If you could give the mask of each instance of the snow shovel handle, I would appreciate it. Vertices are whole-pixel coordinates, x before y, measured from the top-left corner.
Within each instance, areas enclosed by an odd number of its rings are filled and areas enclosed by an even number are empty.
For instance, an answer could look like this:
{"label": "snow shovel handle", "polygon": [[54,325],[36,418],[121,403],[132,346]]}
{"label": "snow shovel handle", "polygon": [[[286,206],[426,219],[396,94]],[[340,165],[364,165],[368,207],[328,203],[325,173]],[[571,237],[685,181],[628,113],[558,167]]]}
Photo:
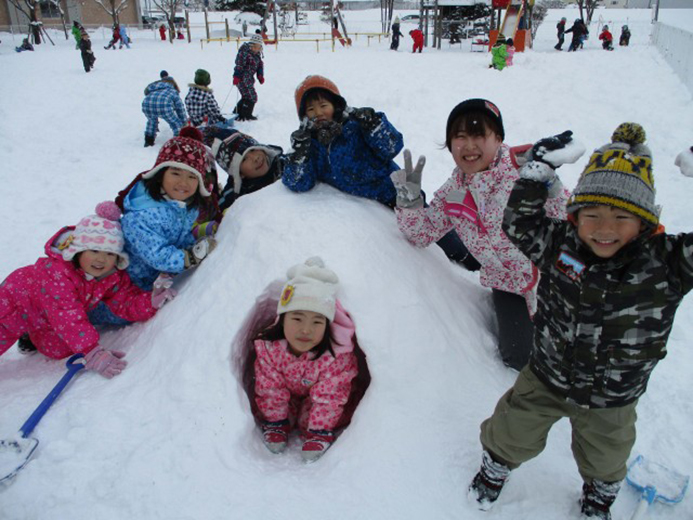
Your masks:
{"label": "snow shovel handle", "polygon": [[656,490],[653,486],[648,486],[643,489],[641,497],[637,507],[632,516],[630,520],[641,520],[645,518],[648,507],[651,503],[653,503],[656,497]]}
{"label": "snow shovel handle", "polygon": [[32,432],[41,419],[70,381],[77,373],[85,367],[85,363],[77,363],[76,361],[85,356],[82,354],[76,354],[69,358],[66,364],[68,371],[55,386],[26,421],[20,429],[23,438],[27,438]]}

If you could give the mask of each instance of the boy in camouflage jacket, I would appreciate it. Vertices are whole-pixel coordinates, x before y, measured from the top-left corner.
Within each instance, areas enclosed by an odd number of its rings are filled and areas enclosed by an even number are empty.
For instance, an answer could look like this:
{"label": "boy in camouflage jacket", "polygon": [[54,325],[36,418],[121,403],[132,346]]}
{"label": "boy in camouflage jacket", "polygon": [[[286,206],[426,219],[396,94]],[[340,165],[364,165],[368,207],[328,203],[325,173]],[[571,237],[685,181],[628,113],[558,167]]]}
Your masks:
{"label": "boy in camouflage jacket", "polygon": [[660,228],[655,204],[651,153],[644,143],[645,133],[640,125],[625,122],[615,130],[611,143],[594,152],[567,205],[568,221],[557,221],[546,218],[547,185],[556,179],[554,169],[561,164],[561,149],[570,139],[547,138],[533,146],[531,161],[523,167],[508,202],[503,227],[510,240],[540,269],[534,343],[529,365],[522,370],[515,384],[499,401],[492,417],[481,424],[481,440],[484,450],[481,468],[470,486],[470,495],[482,509],[488,509],[498,496],[511,470],[539,454],[544,449],[550,428],[563,417],[570,418],[573,434],[572,450],[584,482],[581,506],[583,518],[611,519],[610,510],[626,472],[626,463],[636,438],[635,421],[638,398],[645,392],[652,370],[666,354],[666,345],[677,307],[693,286],[693,234],[668,235]]}

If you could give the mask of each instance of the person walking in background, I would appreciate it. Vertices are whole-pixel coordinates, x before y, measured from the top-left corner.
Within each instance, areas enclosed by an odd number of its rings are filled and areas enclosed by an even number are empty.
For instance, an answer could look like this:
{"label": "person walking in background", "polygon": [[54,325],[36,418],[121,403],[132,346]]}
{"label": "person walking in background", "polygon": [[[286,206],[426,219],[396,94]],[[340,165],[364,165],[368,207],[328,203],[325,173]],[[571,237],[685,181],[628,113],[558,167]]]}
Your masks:
{"label": "person walking in background", "polygon": [[122,48],[124,44],[129,50],[130,46],[130,39],[127,32],[125,25],[120,25],[119,28],[120,42],[119,49],[123,49]]}
{"label": "person walking in background", "polygon": [[630,41],[631,33],[627,25],[623,25],[622,27],[622,31],[619,40],[619,45],[622,46],[628,46]]}
{"label": "person walking in background", "polygon": [[264,67],[262,56],[263,40],[260,34],[255,34],[251,36],[250,40],[241,46],[236,57],[233,78],[233,83],[241,94],[241,98],[233,112],[238,114],[238,121],[256,120],[258,118],[253,115],[253,110],[258,98],[255,88],[255,79],[256,75],[260,84],[264,84]]}
{"label": "person walking in background", "polygon": [[589,33],[589,32],[584,22],[581,18],[577,18],[571,28],[565,31],[565,33],[572,33],[572,38],[571,43],[567,52],[576,51],[578,47],[582,48],[584,44],[584,41]]}
{"label": "person walking in background", "polygon": [[80,44],[80,50],[84,68],[87,73],[92,69],[96,60],[92,50],[92,47],[89,35],[86,32],[81,35]]}
{"label": "person walking in background", "polygon": [[[121,39],[119,27],[118,25],[114,25],[112,32],[112,37],[108,45],[103,48],[107,50],[111,48],[115,50],[115,46],[117,42]],[[122,43],[121,46],[122,48]]]}
{"label": "person walking in background", "polygon": [[397,51],[400,43],[400,39],[403,35],[400,30],[400,20],[398,16],[396,16],[391,28],[392,38],[390,49]]}
{"label": "person walking in background", "polygon": [[73,21],[73,26],[71,30],[76,42],[76,46],[75,49],[78,50],[80,49],[79,45],[81,38],[81,34],[86,31],[82,25],[77,21],[75,21],[77,20]]}
{"label": "person walking in background", "polygon": [[565,30],[566,18],[562,17],[560,21],[556,24],[558,43],[554,48],[559,51],[562,50],[562,46],[564,42],[565,38]]}

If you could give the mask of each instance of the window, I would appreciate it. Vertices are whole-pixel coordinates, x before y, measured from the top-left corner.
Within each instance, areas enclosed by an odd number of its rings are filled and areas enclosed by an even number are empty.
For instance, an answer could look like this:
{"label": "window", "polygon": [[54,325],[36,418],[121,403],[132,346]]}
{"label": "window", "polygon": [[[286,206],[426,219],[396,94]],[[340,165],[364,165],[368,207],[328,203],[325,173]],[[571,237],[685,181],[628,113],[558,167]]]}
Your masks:
{"label": "window", "polygon": [[50,0],[42,0],[40,3],[41,19],[53,18],[60,18],[60,11],[56,3]]}

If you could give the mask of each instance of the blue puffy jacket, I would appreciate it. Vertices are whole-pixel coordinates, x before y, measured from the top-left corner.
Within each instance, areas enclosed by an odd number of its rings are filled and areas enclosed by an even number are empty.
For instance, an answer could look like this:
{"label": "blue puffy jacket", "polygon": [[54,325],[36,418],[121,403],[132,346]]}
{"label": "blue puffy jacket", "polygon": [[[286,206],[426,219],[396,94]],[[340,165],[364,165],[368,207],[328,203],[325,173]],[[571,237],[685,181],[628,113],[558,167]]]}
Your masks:
{"label": "blue puffy jacket", "polygon": [[393,160],[403,147],[403,137],[387,119],[384,113],[378,112],[380,123],[372,132],[365,132],[355,119],[348,119],[344,122],[341,135],[335,137],[327,147],[312,138],[309,157],[305,161],[295,160],[289,155],[282,179],[283,183],[292,191],[303,192],[312,189],[318,181],[324,182],[346,193],[375,200],[394,207],[396,192],[389,175],[400,168]]}
{"label": "blue puffy jacket", "polygon": [[143,289],[150,290],[155,279],[162,272],[176,274],[184,271],[184,249],[191,247],[195,242],[191,229],[198,215],[198,209],[187,208],[182,202],[165,200],[157,201],[150,196],[141,180],[131,190],[124,199],[124,216],[120,219],[125,240],[125,250],[130,256],[130,264],[127,270],[133,282]]}

